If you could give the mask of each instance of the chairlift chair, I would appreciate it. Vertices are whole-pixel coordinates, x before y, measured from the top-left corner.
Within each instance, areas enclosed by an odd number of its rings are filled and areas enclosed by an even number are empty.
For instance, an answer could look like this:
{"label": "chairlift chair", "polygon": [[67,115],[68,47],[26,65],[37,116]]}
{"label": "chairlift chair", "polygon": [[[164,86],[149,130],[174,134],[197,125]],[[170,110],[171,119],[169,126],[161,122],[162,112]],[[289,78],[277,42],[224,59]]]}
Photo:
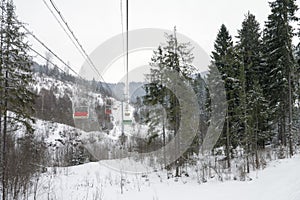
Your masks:
{"label": "chairlift chair", "polygon": [[89,117],[89,107],[87,106],[79,106],[74,108],[73,117],[75,119],[88,119]]}
{"label": "chairlift chair", "polygon": [[105,114],[107,115],[111,115],[112,113],[112,108],[111,110],[112,104],[112,99],[111,98],[107,98],[105,102]]}
{"label": "chairlift chair", "polygon": [[131,114],[129,110],[128,105],[126,105],[125,108],[123,119],[123,123],[124,125],[128,125],[132,124]]}

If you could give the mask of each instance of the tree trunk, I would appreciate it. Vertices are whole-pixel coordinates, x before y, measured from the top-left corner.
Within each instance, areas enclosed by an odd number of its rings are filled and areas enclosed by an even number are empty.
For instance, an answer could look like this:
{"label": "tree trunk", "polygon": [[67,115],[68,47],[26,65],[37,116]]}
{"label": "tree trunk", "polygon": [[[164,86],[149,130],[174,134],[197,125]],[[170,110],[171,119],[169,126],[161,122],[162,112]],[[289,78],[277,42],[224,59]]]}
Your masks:
{"label": "tree trunk", "polygon": [[227,166],[230,170],[231,166],[230,159],[230,138],[229,123],[229,116],[227,112],[227,118],[226,122],[227,121],[226,136],[226,152],[227,162]]}
{"label": "tree trunk", "polygon": [[164,164],[164,168],[166,168],[166,154],[165,149],[166,141],[165,128],[165,124],[164,113],[163,116],[163,128],[162,126],[163,130],[163,134],[162,132],[163,136],[163,154]]}
{"label": "tree trunk", "polygon": [[289,85],[289,134],[288,138],[289,142],[289,146],[290,156],[293,156],[293,150],[292,135],[292,95],[291,80],[291,72],[289,72],[289,81],[288,79]]}
{"label": "tree trunk", "polygon": [[[6,98],[4,98],[4,114],[3,119],[4,123],[3,124],[3,136],[2,155],[3,162],[2,181],[2,199],[5,200],[7,199],[6,194],[7,186],[6,182],[7,183],[7,145],[7,108],[8,104]],[[5,77],[6,77],[5,82],[4,96],[7,97],[8,93],[7,89],[8,87],[8,83],[7,79],[8,77],[8,73],[6,70]]]}
{"label": "tree trunk", "polygon": [[247,144],[247,148],[246,146],[247,150],[246,157],[246,167],[247,173],[250,173],[250,165],[249,160],[250,148],[250,144]]}

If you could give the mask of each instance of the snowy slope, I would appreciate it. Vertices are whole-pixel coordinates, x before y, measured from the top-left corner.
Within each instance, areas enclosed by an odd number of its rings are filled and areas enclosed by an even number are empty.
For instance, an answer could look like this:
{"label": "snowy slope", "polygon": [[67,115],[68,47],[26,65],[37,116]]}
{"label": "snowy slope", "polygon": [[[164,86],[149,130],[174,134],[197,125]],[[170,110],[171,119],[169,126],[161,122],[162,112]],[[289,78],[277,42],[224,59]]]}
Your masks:
{"label": "snowy slope", "polygon": [[139,199],[150,200],[154,199],[165,200],[169,199],[176,200],[187,199],[191,200],[195,199],[224,200],[294,200],[300,200],[300,175],[299,171],[300,161],[300,157],[298,156],[293,159],[273,162],[270,167],[263,171],[259,171],[258,174],[253,173],[252,175],[253,181],[245,182],[234,181],[221,183],[222,182],[209,183],[201,185],[197,185],[192,183],[167,185],[163,183],[156,184],[142,192],[138,193],[139,192],[129,193],[124,195],[124,199]]}
{"label": "snowy slope", "polygon": [[[165,200],[170,199],[175,200],[179,199],[240,200],[300,200],[300,156],[296,156],[292,159],[274,161],[268,164],[268,168],[262,171],[252,172],[250,175],[252,181],[241,182],[239,181],[228,181],[222,182],[212,179],[206,184],[198,184],[196,172],[189,173],[189,177],[175,178],[167,179],[167,171],[157,171],[153,169],[148,169],[148,166],[130,159],[115,160],[95,162],[71,167],[59,167],[53,168],[49,167],[47,172],[42,174],[39,183],[38,181],[37,199],[42,200],[51,199],[55,200],[87,199],[104,199],[113,200],[117,199],[132,200],[138,199],[149,200]],[[96,148],[101,159],[108,159],[113,154],[118,154],[122,152],[118,140],[122,133],[121,127],[122,121],[122,110],[121,102],[113,100],[112,121],[114,128],[108,132],[93,131],[88,133],[76,128],[57,123],[49,122],[38,120],[34,126],[39,137],[42,137],[52,151],[63,147],[66,143],[71,142],[85,145],[88,148]],[[35,77],[38,83],[34,86],[37,93],[43,88],[48,90],[53,87],[57,98],[67,94],[71,97],[73,103],[77,101],[78,89],[71,83],[66,83],[47,77]],[[133,124],[124,126],[126,136],[131,137],[144,137],[147,132],[147,127],[140,125],[134,123],[133,116],[129,116],[133,120]],[[102,96],[88,91],[88,95],[92,100],[90,104],[98,103],[102,106],[103,102]],[[117,168],[131,169],[130,173],[123,171],[113,170],[116,165],[120,165]],[[150,173],[134,173],[147,170]],[[133,107],[129,106],[130,113],[133,113]],[[34,199],[31,195],[29,199]]]}
{"label": "snowy slope", "polygon": [[[81,93],[80,88],[78,85],[68,81],[62,82],[61,80],[55,79],[52,78],[44,74],[39,74],[35,73],[34,76],[34,80],[37,82],[31,87],[36,91],[38,95],[42,89],[49,90],[53,90],[54,94],[56,98],[60,98],[64,96],[64,95],[68,95],[72,100],[72,101],[76,101],[82,94]],[[91,92],[91,91],[86,88],[82,89],[87,90],[86,92],[88,97],[91,98],[95,99],[95,101],[101,105],[103,104],[103,100],[102,96],[98,93]]]}
{"label": "snowy slope", "polygon": [[[88,106],[91,118],[96,119],[95,106],[103,106],[105,102],[105,98],[101,94],[91,91],[91,88],[80,85],[67,81],[62,82],[61,80],[55,79],[44,74],[35,73],[34,78],[36,82],[32,87],[34,91],[38,94],[43,90],[51,90],[54,94],[57,99],[65,96],[66,94],[72,102],[72,108],[83,106]],[[122,132],[121,128],[122,122],[122,109],[121,102],[113,98],[111,98],[113,102],[111,119],[112,117],[113,130],[109,130],[109,136],[113,139],[118,139]],[[133,125],[125,125],[124,128],[125,128],[124,132],[126,136],[133,136],[136,132],[140,135],[145,135],[147,131],[147,127],[142,126],[134,123],[133,114],[134,108],[130,105],[128,106],[130,114],[129,118],[133,121]],[[74,123],[77,128],[81,127],[79,123]],[[92,124],[92,119],[87,121]],[[95,131],[101,129],[94,128]],[[125,108],[125,102],[124,104],[124,110]]]}
{"label": "snowy slope", "polygon": [[57,98],[62,97],[66,94],[71,96],[75,93],[76,87],[70,82],[63,82],[59,80],[51,78],[51,77],[44,75],[46,74],[41,74],[35,73],[33,77],[36,83],[33,85],[32,86],[35,91],[39,94],[42,89],[49,90],[51,89],[54,90],[54,94],[56,97]]}
{"label": "snowy slope", "polygon": [[292,159],[270,162],[270,167],[262,171],[251,174],[253,181],[243,182],[236,181],[224,182],[212,181],[208,183],[199,185],[192,177],[186,177],[178,180],[174,179],[166,179],[165,172],[156,172],[149,174],[132,174],[122,173],[109,169],[100,163],[89,163],[84,165],[66,168],[59,168],[57,176],[52,176],[44,174],[40,183],[38,193],[38,199],[45,200],[49,197],[52,199],[66,200],[97,199],[114,200],[118,199],[129,200],[169,200],[167,199],[178,200],[186,199],[193,200],[203,199],[216,200],[300,200],[300,175],[299,171],[300,161],[300,156],[296,156]]}

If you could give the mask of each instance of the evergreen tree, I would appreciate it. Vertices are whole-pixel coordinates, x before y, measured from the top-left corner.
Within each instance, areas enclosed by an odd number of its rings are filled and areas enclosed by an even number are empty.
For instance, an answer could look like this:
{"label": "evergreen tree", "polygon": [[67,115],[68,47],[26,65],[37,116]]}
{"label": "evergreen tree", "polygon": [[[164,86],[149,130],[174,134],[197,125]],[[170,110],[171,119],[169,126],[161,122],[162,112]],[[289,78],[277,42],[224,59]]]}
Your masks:
{"label": "evergreen tree", "polygon": [[[165,145],[166,139],[166,134],[165,136],[166,128],[166,124],[164,120],[165,119],[162,112],[156,112],[159,110],[155,106],[159,105],[163,106],[163,108],[166,108],[165,97],[167,89],[164,84],[165,81],[163,75],[164,66],[163,65],[163,50],[160,45],[157,50],[153,52],[154,54],[152,58],[150,63],[151,69],[150,68],[151,73],[147,76],[149,83],[145,87],[146,94],[143,98],[144,104],[154,106],[150,109],[148,111],[146,122],[149,126],[149,131],[150,139],[156,138],[159,134],[160,130],[157,130],[158,124],[162,122],[162,129],[163,145]],[[163,121],[160,120],[163,119]]]}
{"label": "evergreen tree", "polygon": [[248,12],[245,19],[242,24],[242,29],[238,31],[238,38],[239,40],[237,46],[238,46],[238,50],[242,60],[241,60],[245,68],[246,88],[246,93],[253,89],[254,84],[255,80],[260,80],[261,78],[262,56],[262,44],[261,37],[260,26],[256,19],[254,15]]}
{"label": "evergreen tree", "polygon": [[247,164],[247,172],[249,172],[249,155],[255,153],[258,168],[258,163],[257,150],[258,140],[265,139],[265,137],[259,139],[258,135],[263,132],[266,134],[266,127],[267,107],[261,105],[266,103],[259,83],[262,78],[262,45],[260,27],[259,23],[256,20],[254,15],[248,13],[242,24],[242,29],[238,31],[238,40],[237,48],[240,65],[239,83],[240,87],[240,92],[239,96],[240,104],[239,108],[240,112],[239,116],[242,122],[241,125],[243,132],[241,140],[246,150]]}
{"label": "evergreen tree", "polygon": [[8,134],[16,129],[18,124],[23,124],[26,128],[26,134],[32,134],[33,130],[31,124],[33,120],[31,116],[33,112],[32,106],[34,101],[35,96],[31,90],[29,89],[31,84],[33,83],[32,74],[30,67],[32,64],[31,58],[28,54],[29,46],[25,40],[26,34],[21,31],[21,24],[16,19],[13,2],[8,0],[5,5],[2,5],[1,28],[0,32],[1,36],[1,56],[0,61],[1,65],[0,72],[0,90],[1,94],[0,103],[0,111],[3,122],[1,120],[2,150],[2,189],[2,198],[7,200],[8,177],[7,175],[9,170],[8,165],[8,153],[11,147],[7,146]]}
{"label": "evergreen tree", "polygon": [[199,73],[197,74],[196,74],[193,81],[192,82],[192,86],[194,90],[197,97],[199,109],[199,115],[200,113],[199,119],[200,117],[199,126],[199,132],[196,138],[195,137],[195,141],[193,144],[194,152],[197,152],[199,149],[199,145],[203,143],[203,140],[207,131],[208,125],[209,113],[206,108],[206,103],[208,96],[208,89],[206,84],[200,73]]}
{"label": "evergreen tree", "polygon": [[212,53],[212,60],[213,64],[210,67],[210,73],[208,76],[209,82],[218,82],[218,80],[213,80],[215,77],[212,72],[217,71],[212,68],[216,67],[225,83],[226,97],[228,106],[226,120],[222,135],[219,140],[217,146],[224,145],[226,146],[227,165],[229,169],[231,165],[230,162],[230,151],[233,144],[233,136],[231,133],[236,129],[235,122],[235,116],[237,106],[236,97],[237,81],[238,69],[234,58],[235,56],[232,38],[229,33],[229,32],[224,24],[222,24],[214,44],[214,50]]}
{"label": "evergreen tree", "polygon": [[[166,134],[165,128],[171,130],[176,135],[179,128],[179,124],[181,119],[180,114],[180,108],[179,101],[176,96],[174,91],[177,88],[171,88],[173,84],[168,74],[170,71],[175,72],[181,77],[188,81],[191,81],[191,75],[194,70],[191,64],[193,60],[192,49],[189,43],[180,43],[177,41],[175,29],[174,34],[166,35],[166,44],[159,46],[157,50],[155,51],[150,64],[151,68],[151,72],[148,76],[149,82],[145,87],[146,94],[144,97],[144,101],[145,105],[149,105],[153,106],[159,104],[165,109],[166,115],[166,119],[164,122],[164,116],[158,116],[160,113],[153,110],[149,112],[155,112],[156,117],[153,117],[155,115],[149,115],[153,118],[149,119],[149,124],[156,126],[158,123],[151,123],[152,120],[160,121],[162,123],[163,127],[161,131],[163,138],[163,144],[165,144]],[[182,165],[182,159],[176,161],[176,176],[180,176],[179,171],[179,166]],[[174,150],[178,150],[180,145],[180,141],[176,141],[177,146]],[[157,132],[153,133],[157,135]]]}
{"label": "evergreen tree", "polygon": [[295,90],[295,86],[294,79],[292,75],[295,71],[295,62],[292,45],[292,39],[294,35],[294,31],[291,24],[299,19],[294,15],[298,9],[295,0],[276,0],[270,3],[271,13],[268,17],[268,21],[266,23],[264,33],[264,57],[265,55],[264,80],[263,88],[267,99],[270,103],[270,108],[272,111],[272,122],[277,124],[278,134],[278,138],[281,142],[281,144],[286,145],[289,143],[291,156],[293,154],[291,132],[292,128],[292,109],[294,101],[293,94]]}

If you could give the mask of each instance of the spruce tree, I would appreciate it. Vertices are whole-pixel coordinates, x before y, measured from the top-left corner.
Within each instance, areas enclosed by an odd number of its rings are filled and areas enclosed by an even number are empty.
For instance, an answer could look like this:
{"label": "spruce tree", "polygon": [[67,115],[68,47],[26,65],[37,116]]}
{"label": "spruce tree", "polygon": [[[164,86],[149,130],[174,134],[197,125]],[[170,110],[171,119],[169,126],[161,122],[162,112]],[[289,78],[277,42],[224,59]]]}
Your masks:
{"label": "spruce tree", "polygon": [[254,15],[248,12],[242,24],[242,29],[238,31],[238,38],[239,40],[237,46],[238,46],[238,50],[242,60],[241,60],[245,68],[246,88],[246,92],[247,92],[253,89],[255,79],[260,81],[261,77],[262,57],[262,44],[261,37],[260,26],[256,19]]}
{"label": "spruce tree", "polygon": [[298,19],[295,14],[298,9],[295,0],[276,0],[270,3],[271,13],[268,17],[268,20],[265,25],[264,36],[264,57],[265,55],[264,80],[263,88],[267,99],[270,103],[270,108],[272,111],[272,122],[277,124],[278,138],[283,146],[289,144],[291,156],[293,154],[292,141],[292,112],[294,100],[293,95],[295,88],[293,73],[295,72],[295,61],[293,53],[292,39],[294,35],[294,30],[291,24]]}
{"label": "spruce tree", "polygon": [[210,73],[208,76],[209,82],[218,82],[218,80],[213,80],[215,77],[212,72],[216,71],[214,68],[215,66],[220,73],[225,84],[226,96],[228,106],[226,120],[222,135],[219,140],[218,146],[222,145],[226,145],[226,151],[227,165],[229,169],[231,166],[230,160],[231,154],[230,156],[231,147],[233,144],[233,137],[232,133],[236,127],[235,126],[237,102],[236,99],[237,87],[237,80],[238,70],[235,59],[235,54],[231,35],[224,24],[222,24],[214,44],[214,50],[212,53],[212,60],[213,64],[210,67]]}
{"label": "spruce tree", "polygon": [[33,134],[33,129],[31,125],[33,121],[31,115],[33,112],[32,106],[34,102],[35,94],[30,90],[30,86],[33,82],[31,69],[30,68],[32,64],[31,58],[28,54],[29,46],[25,40],[26,34],[21,31],[21,25],[17,20],[14,12],[15,8],[12,1],[8,1],[2,5],[2,13],[1,20],[2,18],[1,41],[1,60],[0,86],[1,98],[0,111],[3,122],[1,122],[2,148],[2,192],[2,198],[7,200],[7,191],[9,184],[8,175],[9,168],[7,167],[8,153],[13,147],[7,145],[8,135],[19,127],[20,123],[26,127],[26,134]]}
{"label": "spruce tree", "polygon": [[238,39],[237,48],[240,65],[239,83],[240,87],[240,104],[239,108],[240,112],[241,126],[243,133],[241,139],[246,150],[247,164],[247,170],[249,173],[249,155],[255,153],[257,166],[258,166],[258,160],[257,153],[258,141],[264,140],[267,137],[260,138],[261,133],[266,134],[267,120],[266,121],[267,113],[267,106],[261,106],[266,103],[266,102],[260,86],[263,77],[262,73],[262,46],[260,26],[254,16],[248,12],[242,24],[242,29],[238,31]]}
{"label": "spruce tree", "polygon": [[204,137],[207,131],[208,125],[209,115],[209,111],[208,113],[206,107],[206,103],[208,96],[208,89],[204,79],[202,77],[200,73],[199,73],[197,74],[196,74],[193,81],[192,82],[192,86],[194,90],[197,97],[199,109],[200,116],[199,127],[199,133],[197,137],[195,142],[194,145],[196,145],[196,146],[192,148],[199,150],[199,145],[202,144]]}
{"label": "spruce tree", "polygon": [[[165,129],[171,130],[174,134],[174,136],[177,135],[181,118],[180,113],[180,108],[179,101],[176,96],[174,91],[177,88],[171,88],[173,84],[171,82],[175,80],[170,80],[168,72],[175,72],[181,77],[188,81],[192,81],[191,74],[193,73],[194,69],[191,64],[193,60],[192,49],[189,43],[181,43],[177,41],[176,32],[173,34],[166,34],[166,43],[158,47],[159,48],[155,51],[150,64],[151,68],[151,72],[148,76],[149,82],[145,87],[146,94],[144,97],[144,101],[145,105],[149,105],[153,106],[159,104],[165,109],[166,114],[166,121],[160,119],[165,119],[163,116],[159,116],[162,112],[155,112],[155,110],[149,111],[155,113],[156,117],[153,117],[155,115],[150,115],[152,118],[148,120],[148,124],[157,126],[157,123],[150,122],[154,120],[158,121],[161,120],[160,123],[162,123],[163,130],[160,131],[163,137],[163,141],[164,145],[166,136],[165,133]],[[176,164],[176,176],[180,176],[179,171],[179,166],[183,164],[181,158],[175,162]],[[180,141],[176,141],[177,145],[175,149],[177,151],[180,145]],[[154,131],[154,135],[156,135],[158,131]]]}

